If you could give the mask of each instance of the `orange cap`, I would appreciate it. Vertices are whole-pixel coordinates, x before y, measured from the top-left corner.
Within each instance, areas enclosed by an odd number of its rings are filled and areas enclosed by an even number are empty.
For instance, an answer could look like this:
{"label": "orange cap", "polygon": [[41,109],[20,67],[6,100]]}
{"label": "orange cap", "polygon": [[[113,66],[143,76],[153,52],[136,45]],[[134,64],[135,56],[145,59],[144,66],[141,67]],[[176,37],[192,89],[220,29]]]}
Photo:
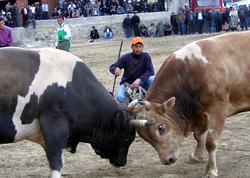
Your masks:
{"label": "orange cap", "polygon": [[144,42],[142,38],[140,37],[134,37],[131,41],[132,46],[138,43],[144,44]]}

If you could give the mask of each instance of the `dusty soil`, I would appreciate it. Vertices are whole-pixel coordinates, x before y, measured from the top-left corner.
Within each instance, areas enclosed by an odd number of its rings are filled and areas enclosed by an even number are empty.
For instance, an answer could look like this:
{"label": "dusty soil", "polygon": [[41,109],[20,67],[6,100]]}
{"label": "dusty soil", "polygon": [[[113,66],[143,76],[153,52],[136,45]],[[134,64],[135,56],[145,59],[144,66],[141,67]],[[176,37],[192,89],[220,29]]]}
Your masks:
{"label": "dusty soil", "polygon": [[[191,163],[189,160],[189,154],[194,150],[195,142],[191,135],[183,142],[180,158],[174,165],[169,166],[165,166],[160,163],[157,153],[148,143],[144,142],[141,138],[137,137],[134,143],[130,147],[127,166],[120,168],[115,168],[111,166],[107,160],[103,160],[96,155],[88,144],[82,143],[78,146],[76,154],[71,154],[66,151],[64,153],[65,164],[62,173],[65,178],[77,178],[84,177],[93,178],[111,178],[118,177],[125,178],[130,177],[137,178],[141,177],[148,178],[191,178],[202,177],[205,169],[206,163]],[[249,178],[250,160],[250,127],[250,119],[248,119],[250,113],[242,113],[228,119],[225,125],[217,154],[217,160],[220,178]],[[48,177],[50,173],[45,153],[41,147],[33,142],[23,141],[15,144],[0,145],[0,178],[15,177],[23,177],[27,178]],[[120,39],[108,41],[99,41],[89,44],[74,44],[71,50],[72,53],[80,57],[90,68],[105,87],[111,91],[114,79],[112,75],[109,74],[108,69],[109,65],[114,62],[117,58],[120,43]],[[145,51],[149,52],[152,58],[157,71],[167,55],[192,41],[206,37],[206,35],[196,35],[194,36],[182,36],[145,39]],[[130,51],[130,45],[129,40],[124,40],[122,55]]]}

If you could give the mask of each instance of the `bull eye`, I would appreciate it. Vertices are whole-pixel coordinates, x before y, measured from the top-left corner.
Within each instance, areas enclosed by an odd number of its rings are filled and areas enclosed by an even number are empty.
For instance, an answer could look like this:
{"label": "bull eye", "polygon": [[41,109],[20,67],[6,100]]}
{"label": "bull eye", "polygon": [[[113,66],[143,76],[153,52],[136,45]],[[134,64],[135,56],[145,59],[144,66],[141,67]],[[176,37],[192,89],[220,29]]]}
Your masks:
{"label": "bull eye", "polygon": [[160,124],[158,127],[158,131],[161,136],[165,131],[165,125],[164,124]]}

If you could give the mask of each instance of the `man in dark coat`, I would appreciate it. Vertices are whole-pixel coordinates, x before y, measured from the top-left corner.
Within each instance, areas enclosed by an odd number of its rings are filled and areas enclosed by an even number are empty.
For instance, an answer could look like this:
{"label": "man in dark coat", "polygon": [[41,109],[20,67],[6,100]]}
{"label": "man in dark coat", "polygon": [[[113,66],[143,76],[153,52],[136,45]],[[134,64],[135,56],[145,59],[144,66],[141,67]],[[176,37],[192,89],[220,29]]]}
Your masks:
{"label": "man in dark coat", "polygon": [[123,25],[124,33],[125,31],[126,38],[130,38],[132,35],[132,31],[131,20],[130,15],[127,15],[124,19],[122,25]]}
{"label": "man in dark coat", "polygon": [[170,19],[171,23],[171,24],[173,31],[174,34],[178,34],[177,18],[176,14],[173,12],[172,13],[170,18],[171,20]]}
{"label": "man in dark coat", "polygon": [[131,19],[131,24],[133,29],[134,35],[135,36],[140,36],[139,27],[140,20],[139,16],[138,16],[136,11],[135,10],[134,14]]}

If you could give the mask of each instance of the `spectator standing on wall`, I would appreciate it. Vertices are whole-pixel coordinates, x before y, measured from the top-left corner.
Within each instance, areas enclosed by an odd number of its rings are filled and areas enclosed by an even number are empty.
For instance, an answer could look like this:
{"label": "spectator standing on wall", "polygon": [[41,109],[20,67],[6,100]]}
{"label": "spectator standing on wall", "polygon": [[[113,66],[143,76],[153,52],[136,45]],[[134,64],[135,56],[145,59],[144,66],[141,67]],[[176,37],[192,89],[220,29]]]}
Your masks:
{"label": "spectator standing on wall", "polygon": [[[194,34],[196,32],[195,25],[196,24],[195,19],[195,13],[193,11],[189,11],[187,15],[188,29],[187,34]],[[173,30],[174,32],[174,29]]]}
{"label": "spectator standing on wall", "polygon": [[124,33],[125,31],[126,38],[130,38],[132,35],[132,31],[131,20],[130,15],[127,15],[124,19],[122,25],[123,25]]}
{"label": "spectator standing on wall", "polygon": [[35,28],[36,28],[35,13],[35,8],[36,8],[34,4],[32,4],[29,8],[29,20],[32,24],[32,27]]}
{"label": "spectator standing on wall", "polygon": [[54,10],[51,16],[53,19],[57,19],[58,15],[59,17],[59,11],[58,13],[57,8],[54,8]]}
{"label": "spectator standing on wall", "polygon": [[11,13],[12,12],[7,12],[6,17],[7,21],[6,19],[6,25],[9,27],[14,28],[15,26],[15,21]]}
{"label": "spectator standing on wall", "polygon": [[25,27],[27,26],[28,16],[28,7],[26,6],[21,9],[22,22],[22,26]]}
{"label": "spectator standing on wall", "polygon": [[48,12],[49,8],[47,3],[45,0],[42,5],[42,19],[44,20],[48,19]]}
{"label": "spectator standing on wall", "polygon": [[0,18],[0,48],[9,46],[13,46],[14,45],[13,40],[13,36],[12,29],[6,26],[5,25],[4,20],[1,16]]}
{"label": "spectator standing on wall", "polygon": [[178,34],[178,27],[177,20],[177,16],[173,11],[170,17],[171,25],[173,29],[173,33],[176,34]]}
{"label": "spectator standing on wall", "polygon": [[42,11],[41,6],[39,2],[36,2],[35,5],[35,19],[37,20],[41,20],[42,18]]}
{"label": "spectator standing on wall", "polygon": [[243,7],[242,4],[239,8],[238,12],[238,16],[240,20],[240,26],[242,30],[248,30],[247,21],[246,19],[247,15],[247,11],[246,7]]}
{"label": "spectator standing on wall", "polygon": [[233,31],[237,30],[238,26],[238,14],[235,8],[234,7],[230,7],[230,11],[229,15],[230,19],[230,29]]}
{"label": "spectator standing on wall", "polygon": [[18,27],[19,25],[18,10],[17,5],[16,7],[16,3],[15,3],[12,5],[11,6],[9,10],[10,13],[11,11],[12,18],[13,18],[15,23],[15,27]]}
{"label": "spectator standing on wall", "polygon": [[177,18],[177,22],[178,26],[179,34],[184,35],[185,33],[185,25],[184,25],[186,18],[184,11],[181,7],[178,11]]}
{"label": "spectator standing on wall", "polygon": [[56,48],[59,49],[64,50],[69,52],[70,46],[71,31],[70,31],[69,27],[65,24],[64,20],[64,16],[63,15],[59,15],[57,18],[57,21],[59,25],[57,31],[57,43]]}
{"label": "spectator standing on wall", "polygon": [[134,15],[132,16],[131,21],[132,29],[133,27],[134,36],[140,36],[139,27],[140,20],[139,16],[138,16],[136,11],[134,11]]}
{"label": "spectator standing on wall", "polygon": [[196,17],[197,21],[197,30],[199,34],[203,33],[204,18],[204,13],[200,10],[202,9],[199,9],[196,16],[198,17]]}

